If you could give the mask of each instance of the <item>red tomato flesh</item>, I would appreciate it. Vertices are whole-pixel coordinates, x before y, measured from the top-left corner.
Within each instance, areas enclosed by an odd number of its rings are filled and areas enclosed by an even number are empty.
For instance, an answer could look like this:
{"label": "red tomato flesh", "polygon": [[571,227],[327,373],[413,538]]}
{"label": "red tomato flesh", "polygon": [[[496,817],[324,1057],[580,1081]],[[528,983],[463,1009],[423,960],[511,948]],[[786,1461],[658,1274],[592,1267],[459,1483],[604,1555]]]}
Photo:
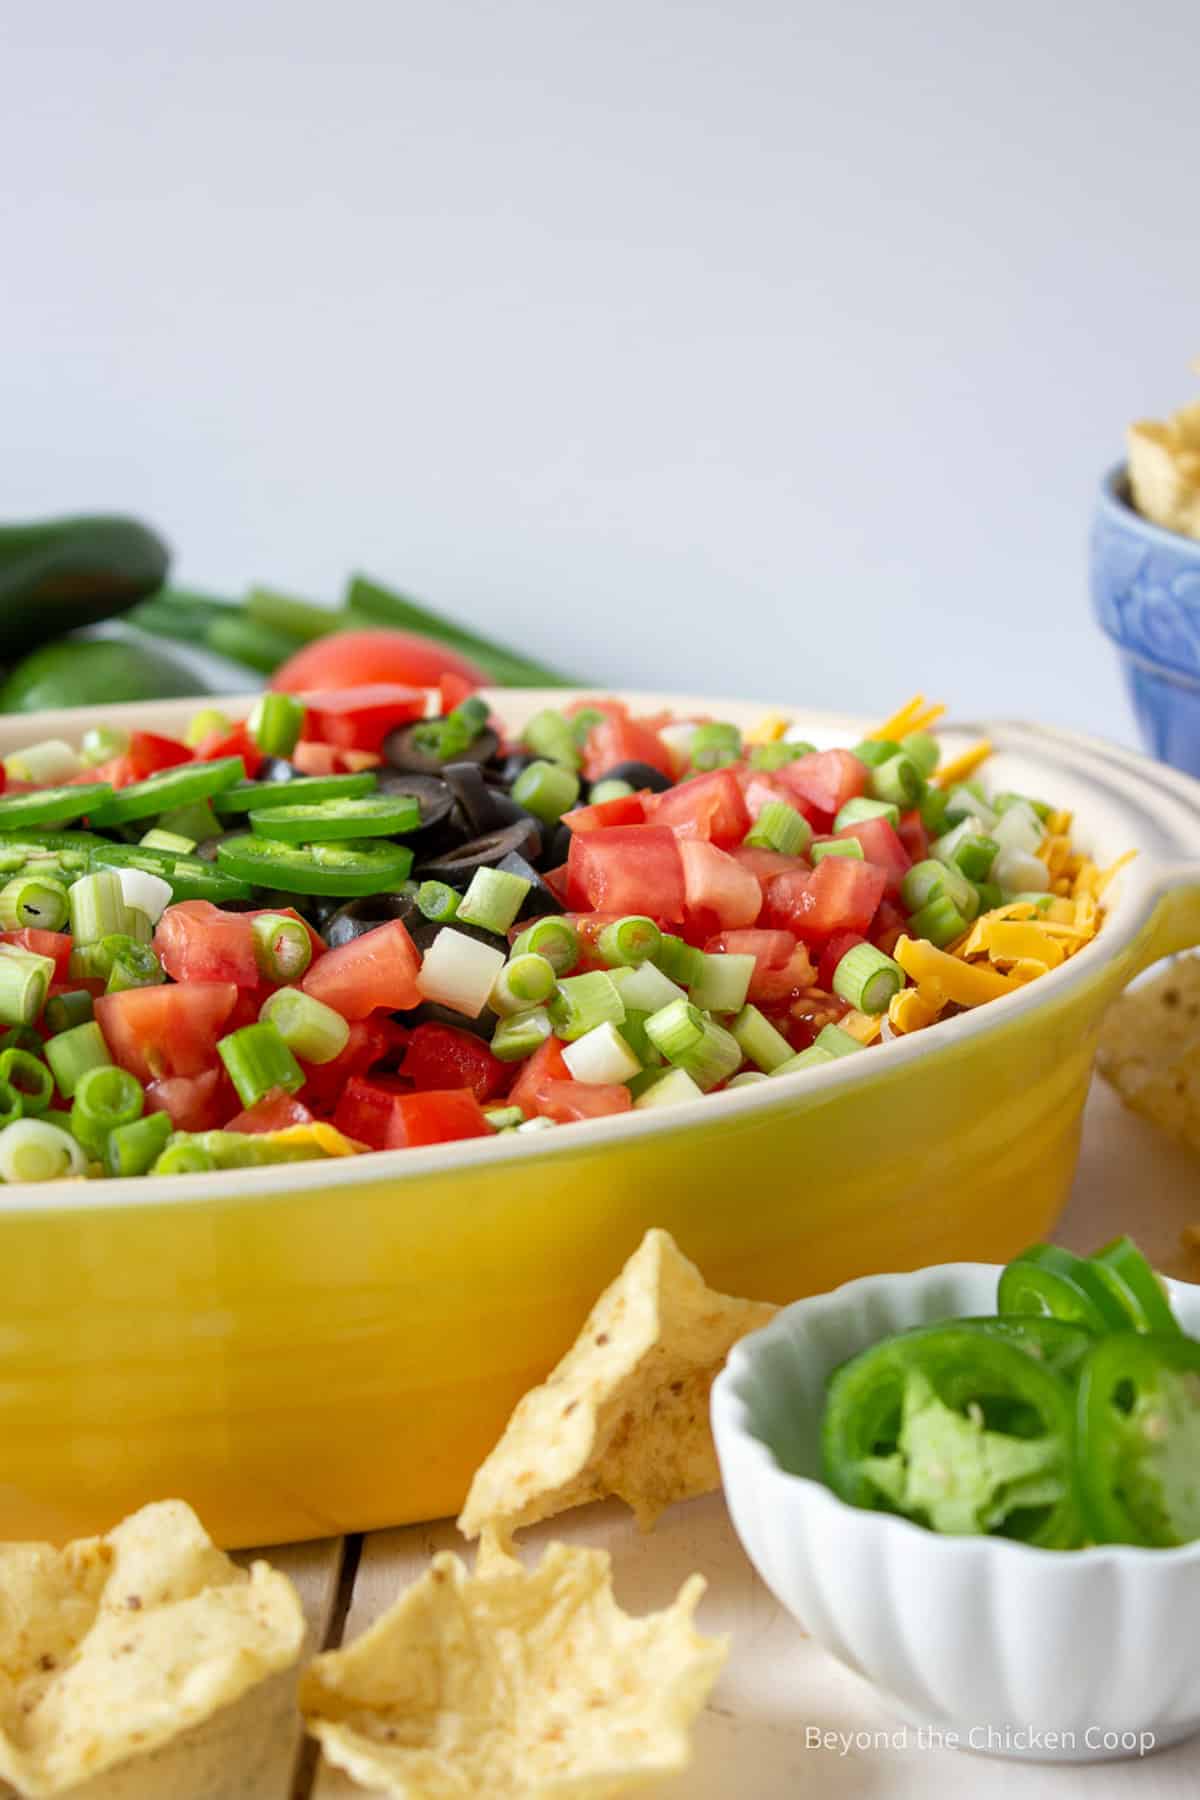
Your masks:
{"label": "red tomato flesh", "polygon": [[649,723],[613,714],[591,728],[584,749],[583,773],[589,782],[603,778],[610,769],[623,762],[636,761],[646,763],[668,777],[674,777],[674,769],[669,749]]}
{"label": "red tomato flesh", "polygon": [[413,1030],[401,1067],[402,1076],[418,1091],[457,1088],[469,1089],[481,1103],[494,1099],[506,1090],[510,1077],[510,1067],[493,1055],[486,1042],[469,1031],[438,1023],[425,1023]]}
{"label": "red tomato flesh", "polygon": [[348,1020],[365,1019],[374,1009],[401,1010],[418,1005],[422,997],[416,981],[421,959],[402,920],[394,920],[370,930],[348,944],[330,950],[308,969],[300,984],[304,991],[341,1013]]}
{"label": "red tomato flesh", "polygon": [[270,1132],[313,1123],[315,1117],[299,1099],[280,1090],[275,1090],[253,1105],[229,1120],[226,1129],[251,1134]]}
{"label": "red tomato flesh", "polygon": [[842,839],[854,838],[860,843],[866,860],[885,871],[887,878],[885,893],[892,898],[898,897],[903,879],[911,865],[909,854],[903,842],[888,820],[882,817],[875,817],[849,825],[835,835]]}
{"label": "red tomato flesh", "polygon": [[867,767],[846,749],[834,749],[811,753],[783,766],[774,773],[776,779],[823,815],[827,824],[847,801],[865,792],[869,774]]}
{"label": "red tomato flesh", "polygon": [[226,912],[205,900],[191,900],[168,906],[161,916],[153,937],[153,947],[167,973],[177,982],[233,982],[240,987],[257,988],[261,977],[255,954],[250,915]]}
{"label": "red tomato flesh", "polygon": [[210,1068],[191,1076],[172,1076],[149,1082],[146,1088],[146,1110],[167,1112],[175,1131],[204,1131],[219,1128],[237,1102],[237,1096],[223,1069]]}
{"label": "red tomato flesh", "polygon": [[425,717],[427,696],[423,690],[378,680],[370,685],[333,690],[302,691],[300,695],[306,706],[306,740],[326,744],[341,750],[378,752],[385,737],[395,727]]}
{"label": "red tomato flesh", "polygon": [[733,929],[754,925],[763,904],[762,889],[754,873],[714,844],[698,839],[680,839],[679,849],[684,875],[686,912],[690,919],[703,922],[705,930]]}
{"label": "red tomato flesh", "polygon": [[509,1104],[521,1107],[528,1118],[539,1113],[542,1093],[549,1082],[571,1082],[571,1073],[562,1056],[563,1044],[556,1036],[550,1036],[529,1059],[519,1065],[520,1073],[508,1096]]}
{"label": "red tomato flesh", "polygon": [[234,982],[193,982],[168,984],[103,995],[95,1003],[95,1015],[114,1060],[145,1083],[171,1076],[195,1076],[216,1066],[216,1042],[224,1034],[240,992]]}
{"label": "red tomato flesh", "polygon": [[808,875],[779,875],[769,884],[763,923],[774,928],[789,930],[809,943],[829,936],[836,931],[854,931],[867,934],[888,880],[885,871],[871,864],[842,857],[827,857]]}
{"label": "red tomato flesh", "polygon": [[739,845],[750,828],[751,816],[736,777],[728,769],[719,769],[710,773],[700,774],[652,798],[647,804],[646,813],[651,824],[669,826],[680,839],[703,839],[727,850]]}
{"label": "red tomato flesh", "polygon": [[579,807],[563,815],[562,822],[576,833],[620,826],[641,824],[646,821],[649,789],[637,793]]}
{"label": "red tomato flesh", "polygon": [[466,684],[451,706],[489,680],[486,671],[459,652],[421,634],[390,628],[331,633],[300,649],[275,672],[269,685],[276,690],[294,692],[368,687],[383,682],[423,688],[437,687],[447,674]]}
{"label": "red tomato flesh", "polygon": [[585,1083],[574,1080],[548,1080],[539,1091],[539,1114],[562,1123],[607,1116],[630,1111],[634,1102],[628,1088],[620,1084],[601,1084]]}
{"label": "red tomato flesh", "polygon": [[789,930],[743,929],[724,932],[710,939],[705,946],[706,951],[755,956],[756,965],[747,998],[759,1007],[775,1005],[812,985],[814,975],[813,966],[807,950]]}
{"label": "red tomato flesh", "polygon": [[640,913],[671,923],[682,921],[685,908],[684,876],[679,843],[669,828],[651,825],[631,825],[572,835],[568,861],[568,903],[573,911],[621,914]]}
{"label": "red tomato flesh", "polygon": [[69,980],[69,960],[73,943],[72,937],[67,933],[54,932],[32,927],[27,927],[14,930],[0,932],[0,942],[17,946],[33,953],[52,958],[56,966],[52,981],[65,982]]}

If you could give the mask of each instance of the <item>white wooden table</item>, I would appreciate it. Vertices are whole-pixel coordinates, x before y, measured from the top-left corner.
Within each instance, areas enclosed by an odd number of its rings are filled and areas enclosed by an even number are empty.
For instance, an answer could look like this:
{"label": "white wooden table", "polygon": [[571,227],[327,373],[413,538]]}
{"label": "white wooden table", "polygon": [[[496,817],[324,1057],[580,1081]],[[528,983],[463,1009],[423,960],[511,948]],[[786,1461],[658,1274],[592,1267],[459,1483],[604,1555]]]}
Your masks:
{"label": "white wooden table", "polygon": [[[649,1537],[639,1534],[627,1510],[615,1502],[581,1510],[522,1534],[524,1553],[535,1556],[551,1537],[606,1547],[613,1553],[617,1596],[634,1613],[668,1605],[685,1576],[699,1569],[710,1584],[698,1618],[702,1629],[732,1634],[732,1656],[695,1731],[695,1763],[688,1775],[659,1788],[665,1800],[792,1800],[805,1791],[827,1800],[919,1800],[943,1792],[989,1800],[1082,1800],[1085,1778],[1087,1800],[1183,1800],[1200,1789],[1200,1739],[1138,1762],[1068,1767],[997,1760],[945,1750],[931,1751],[888,1741],[900,1724],[871,1689],[807,1640],[761,1585],[738,1544],[719,1495],[672,1509]],[[164,1753],[99,1778],[77,1792],[81,1800],[362,1800],[363,1790],[323,1765],[303,1737],[293,1703],[295,1674],[277,1678]],[[1077,1248],[1090,1249],[1122,1229],[1133,1233],[1159,1267],[1187,1277],[1200,1273],[1180,1252],[1180,1227],[1200,1217],[1200,1170],[1194,1157],[1165,1143],[1097,1083],[1089,1104],[1081,1163],[1060,1237]],[[425,1566],[432,1550],[465,1548],[451,1521],[261,1552],[293,1578],[304,1599],[314,1649],[358,1635]],[[843,1750],[809,1747],[808,1731],[872,1736],[871,1747]]]}

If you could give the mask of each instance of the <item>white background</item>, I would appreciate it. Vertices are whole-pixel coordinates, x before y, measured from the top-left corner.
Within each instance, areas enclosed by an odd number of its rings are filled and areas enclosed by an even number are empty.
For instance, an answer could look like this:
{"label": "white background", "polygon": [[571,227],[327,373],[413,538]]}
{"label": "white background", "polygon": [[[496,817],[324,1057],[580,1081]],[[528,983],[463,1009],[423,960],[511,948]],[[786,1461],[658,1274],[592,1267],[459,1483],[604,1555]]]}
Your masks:
{"label": "white background", "polygon": [[969,714],[989,709],[1132,734],[1115,667],[1086,610],[1086,535],[1093,488],[1132,418],[1193,396],[1187,360],[1200,349],[1200,56],[1195,0],[824,0],[605,0],[605,4],[380,0],[165,6],[158,0],[8,8],[0,33],[0,312],[3,515],[107,506],[143,512],[171,537],[181,581],[236,592],[255,578],[320,598],[361,566],[595,680],[723,691],[880,710],[919,685]]}

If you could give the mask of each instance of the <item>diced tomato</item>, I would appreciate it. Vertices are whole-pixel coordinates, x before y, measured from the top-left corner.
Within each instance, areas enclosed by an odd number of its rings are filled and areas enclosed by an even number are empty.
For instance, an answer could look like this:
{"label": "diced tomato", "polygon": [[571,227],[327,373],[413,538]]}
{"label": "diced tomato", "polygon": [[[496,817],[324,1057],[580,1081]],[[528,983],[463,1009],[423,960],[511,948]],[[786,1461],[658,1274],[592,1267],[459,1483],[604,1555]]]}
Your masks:
{"label": "diced tomato", "polygon": [[599,780],[618,764],[629,761],[642,762],[673,778],[674,768],[669,749],[649,723],[624,716],[610,716],[594,726],[588,734],[584,750],[583,771],[588,782]]}
{"label": "diced tomato", "polygon": [[194,1076],[216,1065],[216,1046],[234,1009],[239,991],[235,983],[191,981],[132,989],[104,995],[95,1002],[95,1015],[114,1060],[144,1082],[171,1076]]}
{"label": "diced tomato", "polygon": [[396,1102],[408,1090],[407,1085],[392,1077],[371,1077],[357,1073],[347,1081],[337,1101],[333,1116],[334,1125],[346,1135],[377,1150],[385,1149]]}
{"label": "diced tomato", "polygon": [[256,958],[250,915],[223,911],[208,900],[190,900],[166,907],[154,932],[153,947],[167,973],[177,982],[234,982],[240,987],[257,988],[261,978]]}
{"label": "diced tomato", "polygon": [[709,953],[747,954],[755,957],[756,968],[750,984],[748,999],[756,1005],[769,1007],[791,997],[812,984],[814,976],[813,966],[807,950],[790,931],[760,929],[743,929],[724,932],[710,939],[704,946]]}
{"label": "diced tomato", "polygon": [[786,1016],[772,1020],[797,1052],[808,1048],[824,1026],[839,1021],[850,1009],[847,1003],[836,995],[823,992],[802,995],[793,1002]]}
{"label": "diced tomato", "polygon": [[647,817],[652,824],[670,827],[678,838],[707,840],[726,850],[739,845],[750,827],[751,816],[737,779],[728,769],[719,769],[690,778],[651,798],[646,807]]}
{"label": "diced tomato", "polygon": [[564,906],[568,903],[568,895],[570,886],[568,864],[561,864],[555,869],[542,872],[542,879],[556,899]]}
{"label": "diced tomato", "polygon": [[456,1089],[404,1094],[396,1097],[388,1124],[385,1148],[417,1147],[464,1139],[493,1135],[493,1128],[484,1117],[479,1101],[469,1089]]}
{"label": "diced tomato", "polygon": [[606,719],[617,720],[628,718],[629,710],[627,704],[614,696],[585,696],[570,702],[562,709],[568,718],[573,718],[584,711],[601,713]]}
{"label": "diced tomato", "polygon": [[446,670],[441,674],[438,684],[440,713],[445,714],[453,710],[467,698],[479,691],[479,681],[452,670]]}
{"label": "diced tomato", "polygon": [[887,882],[886,872],[872,864],[843,857],[824,857],[809,876],[781,874],[769,884],[763,923],[774,928],[790,930],[809,943],[827,937],[836,931],[855,931],[866,934]]}
{"label": "diced tomato", "polygon": [[25,927],[16,930],[0,932],[0,942],[17,946],[36,954],[52,958],[56,966],[52,980],[65,983],[69,978],[69,962],[73,941],[71,934],[49,931],[32,927]]}
{"label": "diced tomato", "polygon": [[576,833],[627,825],[643,824],[646,820],[649,789],[637,793],[579,807],[564,815],[562,822]]}
{"label": "diced tomato", "polygon": [[912,863],[916,863],[925,860],[929,857],[929,836],[923,822],[919,811],[915,809],[902,815],[898,830],[898,835]]}
{"label": "diced tomato", "polygon": [[392,1020],[380,1015],[351,1023],[349,1039],[343,1051],[329,1062],[320,1065],[301,1062],[306,1075],[305,1098],[310,1105],[331,1109],[351,1078],[365,1073],[394,1056],[408,1042],[409,1032]]}
{"label": "diced tomato", "polygon": [[788,805],[811,823],[813,819],[823,817],[820,811],[794,789],[789,787],[774,774],[758,770],[741,764],[730,771],[738,781],[751,819],[756,821],[766,805],[774,802]]}
{"label": "diced tomato", "polygon": [[300,693],[307,710],[305,740],[328,744],[340,749],[379,751],[386,735],[395,727],[425,717],[427,702],[426,691],[386,681],[362,687]]}
{"label": "diced tomato", "polygon": [[887,876],[886,894],[893,898],[899,895],[901,883],[911,864],[907,850],[891,824],[884,817],[873,817],[847,826],[835,835],[843,839],[854,838],[860,843],[867,861],[884,869]]}
{"label": "diced tomato", "polygon": [[495,1057],[482,1039],[467,1030],[437,1023],[425,1023],[413,1030],[402,1065],[402,1075],[418,1091],[463,1087],[471,1090],[481,1103],[495,1098],[504,1092],[510,1082],[511,1068]]}
{"label": "diced tomato", "polygon": [[394,920],[370,930],[349,943],[333,949],[311,965],[300,984],[305,991],[342,1014],[348,1020],[362,1019],[376,1009],[401,1010],[420,1004],[421,995],[416,978],[422,961],[402,920]]}
{"label": "diced tomato", "polygon": [[851,752],[842,749],[814,752],[782,766],[774,773],[777,780],[824,815],[829,823],[847,800],[863,794],[868,780],[868,769]]}
{"label": "diced tomato", "polygon": [[872,924],[871,941],[886,954],[891,955],[900,936],[908,931],[908,920],[902,909],[886,897],[880,904]]}
{"label": "diced tomato", "polygon": [[386,627],[331,632],[297,650],[271,677],[270,687],[299,694],[310,690],[340,690],[385,682],[420,688],[433,688],[449,672],[473,684],[482,686],[488,678],[480,666],[450,647],[418,633]]}
{"label": "diced tomato", "polygon": [[539,1114],[561,1123],[613,1115],[631,1110],[633,1103],[629,1089],[622,1084],[594,1084],[571,1080],[551,1080],[543,1084],[539,1096]]}
{"label": "diced tomato", "polygon": [[212,733],[201,742],[195,753],[196,761],[215,760],[231,756],[240,756],[244,764],[247,777],[252,778],[257,774],[262,764],[266,759],[245,722],[238,722],[229,731]]}
{"label": "diced tomato", "polygon": [[104,763],[82,771],[72,781],[78,783],[106,781],[116,788],[125,787],[167,768],[192,761],[195,753],[178,739],[150,732],[132,731],[127,750]]}
{"label": "diced tomato", "polygon": [[296,768],[306,775],[329,775],[343,772],[343,753],[331,745],[309,741],[301,740],[295,747],[289,759]]}
{"label": "diced tomato", "polygon": [[233,1106],[237,1106],[237,1097],[222,1068],[209,1068],[189,1076],[177,1075],[151,1081],[146,1086],[146,1107],[148,1111],[165,1111],[170,1118],[174,1129],[182,1131],[204,1131],[219,1128]]}
{"label": "diced tomato", "polygon": [[695,839],[681,839],[678,846],[684,873],[686,911],[690,920],[702,922],[706,931],[738,928],[754,925],[763,904],[762,890],[756,876],[733,857],[710,843]]}
{"label": "diced tomato", "polygon": [[776,875],[784,873],[810,873],[810,865],[803,859],[765,848],[742,845],[730,853],[739,864],[750,871],[759,882],[764,891],[767,885]]}
{"label": "diced tomato", "polygon": [[848,951],[866,940],[861,934],[851,931],[835,932],[823,947],[817,970],[817,986],[828,992],[833,990],[833,978],[839,962]]}
{"label": "diced tomato", "polygon": [[632,825],[572,835],[568,863],[568,904],[576,911],[600,911],[618,914],[641,913],[671,923],[681,921],[685,910],[684,876],[679,843],[669,828],[651,825]]}
{"label": "diced tomato", "polygon": [[571,1073],[562,1056],[563,1044],[556,1036],[550,1036],[530,1058],[520,1065],[520,1073],[509,1094],[509,1104],[520,1106],[528,1117],[539,1114],[542,1093],[548,1083],[571,1081]]}
{"label": "diced tomato", "polygon": [[298,1098],[276,1089],[252,1106],[229,1120],[226,1129],[251,1134],[280,1130],[295,1126],[314,1123],[314,1116]]}

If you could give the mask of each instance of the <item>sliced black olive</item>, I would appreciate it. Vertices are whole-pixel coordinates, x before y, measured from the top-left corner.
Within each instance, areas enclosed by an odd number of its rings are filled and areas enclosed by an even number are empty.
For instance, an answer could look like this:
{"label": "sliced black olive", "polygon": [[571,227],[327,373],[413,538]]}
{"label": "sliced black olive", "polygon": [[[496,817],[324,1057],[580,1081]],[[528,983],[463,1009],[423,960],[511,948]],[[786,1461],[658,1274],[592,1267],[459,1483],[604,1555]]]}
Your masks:
{"label": "sliced black olive", "polygon": [[490,783],[510,787],[523,770],[539,759],[532,753],[517,751],[512,752],[489,765],[484,771],[485,779]]}
{"label": "sliced black olive", "polygon": [[511,853],[495,865],[498,870],[517,875],[531,884],[530,889],[517,915],[518,920],[541,917],[551,913],[560,913],[564,911],[562,903],[528,861],[521,854]]}
{"label": "sliced black olive", "polygon": [[496,866],[507,856],[514,853],[536,863],[541,851],[541,835],[535,821],[529,819],[514,823],[476,838],[439,856],[423,858],[414,872],[418,879],[437,879],[457,887],[464,887],[478,868]]}
{"label": "sliced black olive", "polygon": [[335,909],[322,927],[322,934],[331,950],[351,942],[381,925],[399,919],[411,930],[417,922],[424,922],[416,904],[414,892],[402,890],[398,892],[385,892],[350,900]]}
{"label": "sliced black olive", "polygon": [[674,780],[652,766],[636,760],[630,760],[616,764],[597,777],[597,781],[620,780],[626,781],[635,789],[647,788],[655,792],[662,792],[675,785]]}
{"label": "sliced black olive", "polygon": [[478,1017],[472,1018],[432,1002],[425,1002],[418,1007],[392,1015],[404,1025],[411,1028],[424,1024],[442,1024],[467,1031],[489,1042],[498,1021],[496,1015],[486,1007]]}
{"label": "sliced black olive", "polygon": [[[420,832],[430,832],[449,821],[456,798],[445,781],[437,776],[394,770],[386,768],[379,770],[378,793],[386,795],[409,795],[418,801],[420,809]],[[405,833],[406,841],[416,834]]]}
{"label": "sliced black olive", "polygon": [[[394,729],[383,740],[382,751],[386,762],[392,769],[435,775],[443,773],[446,765],[436,753],[423,747],[423,735],[431,721],[419,721]],[[468,746],[455,752],[454,761],[482,763],[492,759],[499,747],[499,738],[495,732],[485,727]]]}
{"label": "sliced black olive", "polygon": [[297,778],[302,772],[284,757],[269,757],[259,765],[254,777],[255,781],[287,782]]}
{"label": "sliced black olive", "polygon": [[568,860],[572,835],[570,827],[561,823],[553,827],[548,837],[541,860],[544,866],[551,869],[559,867]]}
{"label": "sliced black olive", "polygon": [[532,815],[504,792],[488,785],[478,765],[471,763],[448,764],[444,771],[444,780],[453,793],[459,809],[471,826],[471,837],[493,832],[506,826],[532,819]]}

